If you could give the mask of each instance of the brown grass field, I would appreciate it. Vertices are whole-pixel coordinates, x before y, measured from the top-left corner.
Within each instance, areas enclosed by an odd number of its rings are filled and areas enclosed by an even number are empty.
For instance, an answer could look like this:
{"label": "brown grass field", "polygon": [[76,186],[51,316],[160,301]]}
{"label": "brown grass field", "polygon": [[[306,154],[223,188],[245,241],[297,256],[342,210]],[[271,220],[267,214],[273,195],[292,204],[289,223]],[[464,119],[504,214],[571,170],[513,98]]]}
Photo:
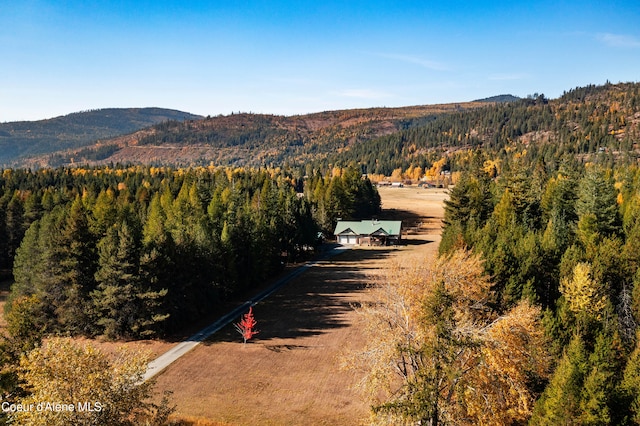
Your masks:
{"label": "brown grass field", "polygon": [[[358,380],[357,374],[341,369],[341,360],[345,352],[363,347],[364,342],[353,306],[368,300],[367,288],[390,260],[417,256],[423,258],[435,255],[440,238],[443,202],[448,197],[443,189],[393,188],[379,188],[384,209],[381,219],[403,219],[405,244],[395,247],[362,247],[350,249],[308,270],[254,308],[260,333],[245,346],[231,325],[174,363],[158,376],[155,389],[160,396],[164,390],[172,391],[171,403],[176,405],[175,419],[183,425],[201,426],[256,425],[358,425],[366,422],[370,410],[355,387]],[[78,339],[80,343],[87,341],[109,353],[121,345],[146,351],[156,357],[171,348],[176,341],[149,340],[132,342],[110,342],[98,340]],[[0,284],[0,332],[4,332],[3,308],[9,289],[9,282]],[[208,323],[204,322],[184,331],[185,337]],[[212,313],[212,318],[222,313]]]}
{"label": "brown grass field", "polygon": [[[390,260],[411,256],[434,256],[437,250],[446,191],[439,189],[380,188],[385,219],[401,218],[408,229],[406,244],[397,247],[355,248],[344,252],[302,274],[266,300],[255,306],[254,311],[260,333],[244,346],[239,335],[229,326],[170,366],[157,377],[156,392],[172,391],[172,403],[176,404],[175,418],[188,420],[187,424],[246,425],[356,425],[366,422],[369,409],[354,386],[359,378],[355,374],[340,368],[342,356],[349,350],[356,350],[364,344],[353,306],[367,299],[367,287]],[[157,351],[162,346],[150,345]]]}

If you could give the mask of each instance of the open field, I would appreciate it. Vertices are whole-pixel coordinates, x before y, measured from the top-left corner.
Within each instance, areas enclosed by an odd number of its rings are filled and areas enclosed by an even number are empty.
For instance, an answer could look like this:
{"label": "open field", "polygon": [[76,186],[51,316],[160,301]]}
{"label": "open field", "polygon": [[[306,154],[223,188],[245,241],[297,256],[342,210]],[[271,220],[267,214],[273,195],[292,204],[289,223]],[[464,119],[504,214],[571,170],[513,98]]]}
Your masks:
{"label": "open field", "polygon": [[[179,360],[158,376],[156,390],[160,393],[165,390],[173,390],[172,403],[177,405],[176,417],[190,420],[188,424],[200,424],[233,425],[360,424],[368,417],[368,408],[354,387],[358,377],[353,373],[340,369],[341,357],[348,350],[356,350],[365,344],[352,306],[367,300],[367,287],[390,260],[414,256],[433,256],[437,251],[446,190],[438,189],[380,188],[384,211],[381,218],[402,219],[409,232],[405,244],[397,247],[354,248],[323,262],[296,278],[254,309],[260,332],[254,340],[243,346],[239,335],[229,326]],[[123,343],[127,347],[148,351],[155,357],[170,349],[176,342],[172,341],[150,340]],[[81,342],[87,341],[107,352],[114,352],[123,342],[77,339]],[[9,282],[0,287],[0,309],[6,300]],[[204,322],[184,331],[185,337],[208,323]],[[0,312],[0,330],[5,326]]]}
{"label": "open field", "polygon": [[407,244],[397,247],[355,248],[323,262],[295,279],[268,299],[255,306],[254,311],[260,332],[252,342],[242,345],[240,336],[229,326],[170,366],[157,377],[156,391],[173,390],[172,400],[177,406],[176,417],[201,418],[232,425],[360,424],[368,418],[368,408],[354,387],[357,377],[351,372],[340,370],[341,357],[346,351],[356,349],[365,344],[352,306],[368,299],[367,287],[390,260],[408,256],[432,256],[436,253],[446,191],[409,188],[380,188],[385,219],[400,218],[411,225],[411,235],[406,236]]}

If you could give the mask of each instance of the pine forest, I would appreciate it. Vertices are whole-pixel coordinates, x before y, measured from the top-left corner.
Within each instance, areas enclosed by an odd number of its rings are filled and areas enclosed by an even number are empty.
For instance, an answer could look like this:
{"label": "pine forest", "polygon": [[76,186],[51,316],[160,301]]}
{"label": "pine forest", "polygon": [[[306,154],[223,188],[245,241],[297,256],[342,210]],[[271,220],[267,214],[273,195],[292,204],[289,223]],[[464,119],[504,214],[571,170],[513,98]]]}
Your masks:
{"label": "pine forest", "polygon": [[[341,113],[359,124],[323,128],[320,133],[286,124],[284,117],[253,115],[163,122],[129,138],[130,146],[206,146],[221,153],[215,166],[207,158],[176,164],[161,158],[112,161],[123,146],[102,141],[103,154],[71,166],[3,169],[0,176],[0,273],[12,283],[4,314],[9,334],[2,340],[0,385],[3,395],[36,395],[24,383],[24,366],[42,354],[41,339],[63,336],[128,340],[171,335],[196,322],[232,298],[250,292],[292,263],[315,257],[325,237],[331,237],[338,219],[367,219],[381,214],[381,199],[374,183],[385,181],[431,184],[449,188],[438,258],[430,265],[395,265],[385,272],[384,284],[373,290],[380,302],[356,307],[370,325],[368,347],[348,362],[364,372],[363,387],[371,399],[372,422],[381,424],[620,425],[640,423],[640,83],[608,84],[571,89],[555,100],[538,93],[523,99],[506,97],[450,108],[398,111],[381,127],[383,109]],[[61,342],[60,351],[73,351]],[[308,118],[296,117],[298,125]]]}

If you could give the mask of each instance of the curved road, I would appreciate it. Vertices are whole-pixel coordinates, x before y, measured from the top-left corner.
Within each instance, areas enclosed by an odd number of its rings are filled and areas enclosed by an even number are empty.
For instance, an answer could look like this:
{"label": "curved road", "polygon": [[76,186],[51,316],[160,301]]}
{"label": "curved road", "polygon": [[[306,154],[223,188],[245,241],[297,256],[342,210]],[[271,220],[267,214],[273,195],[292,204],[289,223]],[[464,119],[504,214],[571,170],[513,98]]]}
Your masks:
{"label": "curved road", "polygon": [[172,363],[209,337],[230,323],[248,310],[248,308],[260,302],[275,292],[290,281],[310,268],[316,265],[321,261],[329,258],[341,251],[348,248],[343,246],[335,246],[323,253],[318,259],[308,262],[292,271],[278,280],[270,287],[249,300],[240,305],[211,324],[175,346],[148,364],[146,372],[143,377],[143,382],[148,380],[161,372]]}

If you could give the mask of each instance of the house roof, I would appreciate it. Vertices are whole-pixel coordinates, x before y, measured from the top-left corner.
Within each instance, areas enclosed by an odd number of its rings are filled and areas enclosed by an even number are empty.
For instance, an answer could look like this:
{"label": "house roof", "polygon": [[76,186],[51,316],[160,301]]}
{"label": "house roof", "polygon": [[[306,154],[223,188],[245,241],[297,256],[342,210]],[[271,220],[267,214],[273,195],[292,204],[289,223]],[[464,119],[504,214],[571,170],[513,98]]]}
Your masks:
{"label": "house roof", "polygon": [[399,236],[401,231],[402,221],[361,220],[363,221],[338,221],[333,235],[378,235]]}

